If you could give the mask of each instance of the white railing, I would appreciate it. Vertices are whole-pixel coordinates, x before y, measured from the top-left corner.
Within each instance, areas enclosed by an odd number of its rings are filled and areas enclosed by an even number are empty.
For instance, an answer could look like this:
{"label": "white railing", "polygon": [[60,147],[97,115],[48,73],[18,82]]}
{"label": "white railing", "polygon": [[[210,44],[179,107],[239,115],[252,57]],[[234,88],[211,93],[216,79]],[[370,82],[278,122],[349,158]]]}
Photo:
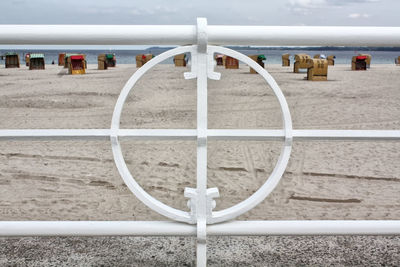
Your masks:
{"label": "white railing", "polygon": [[[196,25],[0,25],[0,44],[13,44],[80,45],[149,45],[153,44],[160,45],[185,45],[197,43],[197,30]],[[221,26],[207,25],[208,43],[216,45],[238,45],[287,46],[393,46],[399,46],[400,40],[400,27],[322,27],[300,26]]]}
{"label": "white railing", "polygon": [[[148,44],[168,44],[185,45],[168,51],[154,58],[134,73],[122,90],[114,110],[110,129],[88,129],[0,130],[0,140],[24,140],[49,139],[54,140],[77,139],[110,139],[115,162],[121,176],[128,187],[138,198],[150,208],[172,220],[168,222],[114,221],[105,222],[95,221],[0,221],[0,236],[61,236],[134,235],[148,236],[159,235],[167,236],[176,235],[197,236],[197,266],[206,266],[206,243],[207,235],[400,235],[400,221],[231,221],[236,217],[250,210],[266,198],[278,184],[286,168],[290,155],[293,140],[309,141],[314,140],[377,140],[400,141],[400,130],[306,130],[292,129],[292,121],[286,100],[278,85],[269,73],[248,57],[230,49],[208,44],[227,45],[297,45],[400,46],[400,28],[396,27],[265,27],[243,26],[207,26],[206,19],[198,19],[197,26],[134,26],[30,25],[0,25],[0,44],[113,44],[117,45]],[[129,93],[141,76],[157,64],[168,58],[181,53],[191,53],[192,57],[191,71],[184,74],[186,79],[197,78],[197,129],[119,129],[121,112],[125,101]],[[251,129],[233,130],[207,129],[207,79],[220,79],[220,74],[214,71],[213,53],[220,53],[239,59],[257,71],[271,87],[281,106],[284,128],[280,130],[255,130]],[[185,195],[189,200],[190,211],[184,211],[172,208],[157,200],[144,191],[131,175],[124,161],[119,142],[123,138],[154,140],[167,139],[184,139],[197,140],[197,188],[185,188]],[[283,142],[282,151],[276,166],[268,179],[252,196],[235,206],[219,211],[213,211],[215,204],[214,198],[219,197],[218,188],[207,188],[207,140],[279,140]]]}

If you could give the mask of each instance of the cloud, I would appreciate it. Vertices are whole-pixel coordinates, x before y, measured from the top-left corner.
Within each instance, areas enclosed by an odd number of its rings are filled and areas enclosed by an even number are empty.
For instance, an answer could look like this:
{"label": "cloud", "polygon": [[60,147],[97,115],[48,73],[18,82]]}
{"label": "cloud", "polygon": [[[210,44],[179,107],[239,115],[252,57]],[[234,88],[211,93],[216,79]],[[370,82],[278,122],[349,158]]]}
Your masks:
{"label": "cloud", "polygon": [[381,0],[327,0],[327,1],[337,5],[342,5],[358,3],[359,4],[372,3],[381,2]]}
{"label": "cloud", "polygon": [[327,0],[290,0],[289,3],[289,10],[295,14],[308,15],[312,13],[312,9],[320,8],[321,7],[326,6],[327,2]]}
{"label": "cloud", "polygon": [[129,13],[133,15],[153,16],[154,15],[166,15],[166,14],[170,15],[174,14],[178,12],[178,9],[176,8],[171,8],[167,6],[157,5],[150,8],[135,8],[130,10]]}
{"label": "cloud", "polygon": [[339,6],[352,4],[356,3],[360,4],[365,3],[370,3],[379,2],[382,0],[291,0],[289,1],[290,5],[295,6],[306,8],[318,8],[326,6]]}
{"label": "cloud", "polygon": [[325,8],[340,7],[347,5],[354,4],[362,4],[379,2],[382,0],[289,0],[289,9],[295,13],[299,13],[305,15],[312,13],[312,10],[315,9]]}
{"label": "cloud", "polygon": [[103,8],[97,8],[89,7],[91,8],[87,8],[80,10],[81,13],[91,15],[110,15],[117,14],[119,11],[117,9]]}
{"label": "cloud", "polygon": [[349,18],[354,19],[365,18],[369,18],[370,16],[369,14],[365,14],[364,12],[364,14],[358,13],[351,13],[353,14],[349,14],[348,17]]}
{"label": "cloud", "polygon": [[291,6],[299,8],[317,8],[319,7],[327,4],[327,0],[290,0],[289,2]]}

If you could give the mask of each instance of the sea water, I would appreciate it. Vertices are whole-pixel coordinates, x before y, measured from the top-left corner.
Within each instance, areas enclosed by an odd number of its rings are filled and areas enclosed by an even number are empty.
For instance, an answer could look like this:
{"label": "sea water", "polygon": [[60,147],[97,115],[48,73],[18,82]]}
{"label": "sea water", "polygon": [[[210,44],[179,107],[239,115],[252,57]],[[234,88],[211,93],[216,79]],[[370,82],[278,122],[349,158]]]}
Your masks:
{"label": "sea water", "polygon": [[[291,60],[293,63],[293,55],[303,53],[310,55],[312,58],[315,54],[334,55],[336,56],[335,64],[350,64],[352,56],[356,55],[359,53],[367,53],[372,55],[372,64],[394,64],[396,58],[400,55],[400,51],[366,51],[351,49],[345,51],[339,50],[301,50],[285,49],[251,48],[238,48],[236,50],[247,55],[258,54],[263,54],[266,58],[265,64],[281,64],[281,55],[287,53],[291,54]],[[145,54],[149,53],[157,55],[171,48],[162,48],[157,47],[144,50],[110,50],[106,51],[102,50],[20,50],[22,49],[14,50],[10,49],[6,50],[2,49],[0,51],[0,55],[4,54],[7,52],[19,52],[21,64],[24,64],[24,55],[27,53],[45,53],[45,64],[51,64],[53,60],[56,65],[58,62],[58,53],[80,53],[85,54],[88,64],[97,64],[97,55],[103,53],[115,53],[117,61],[117,64],[135,64],[136,62],[135,58],[137,54]],[[163,62],[165,64],[173,64],[173,59],[171,58]],[[4,64],[4,61],[0,61],[0,64]]]}

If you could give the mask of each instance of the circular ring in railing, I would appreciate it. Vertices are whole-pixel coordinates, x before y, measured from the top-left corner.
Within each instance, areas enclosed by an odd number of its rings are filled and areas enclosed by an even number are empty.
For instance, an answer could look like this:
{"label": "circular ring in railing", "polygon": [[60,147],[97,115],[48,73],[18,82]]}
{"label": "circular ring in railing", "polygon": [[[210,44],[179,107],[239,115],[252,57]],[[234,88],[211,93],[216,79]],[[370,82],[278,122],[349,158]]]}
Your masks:
{"label": "circular ring in railing", "polygon": [[[245,200],[229,208],[219,211],[213,212],[211,217],[206,223],[215,223],[230,220],[246,212],[254,207],[266,198],[278,184],[286,168],[290,156],[292,143],[292,124],[289,109],[285,97],[277,84],[271,75],[255,61],[244,55],[231,49],[215,46],[207,46],[208,53],[221,53],[235,58],[247,64],[262,76],[272,89],[278,99],[282,112],[284,127],[284,132],[285,142],[277,163],[272,172],[267,180],[255,193]],[[138,184],[131,174],[124,160],[118,138],[119,125],[123,106],[129,93],[138,80],[149,70],[156,65],[173,56],[184,53],[188,53],[195,54],[197,46],[183,46],[167,51],[159,55],[152,59],[136,71],[124,86],[117,101],[112,118],[111,131],[111,135],[112,149],[115,162],[119,172],[125,183],[131,191],[141,201],[153,210],[173,220],[190,223],[194,223],[189,212],[184,211],[173,208],[161,202],[150,195]]]}

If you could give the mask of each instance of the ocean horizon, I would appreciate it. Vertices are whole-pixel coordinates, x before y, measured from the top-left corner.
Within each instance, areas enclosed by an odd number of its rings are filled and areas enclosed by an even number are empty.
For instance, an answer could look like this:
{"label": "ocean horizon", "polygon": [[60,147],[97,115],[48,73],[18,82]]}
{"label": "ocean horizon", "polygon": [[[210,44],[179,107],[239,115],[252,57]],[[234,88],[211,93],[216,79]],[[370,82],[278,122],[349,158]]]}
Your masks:
{"label": "ocean horizon", "polygon": [[[264,54],[266,58],[265,64],[281,64],[281,55],[289,53],[293,59],[294,54],[304,53],[310,55],[312,58],[315,54],[334,55],[336,56],[335,64],[350,64],[352,56],[356,55],[359,53],[367,53],[372,55],[372,64],[394,64],[396,58],[400,55],[400,51],[365,50],[361,48],[360,49],[352,48],[345,50],[347,48],[335,49],[324,49],[318,50],[318,48],[304,49],[272,48],[236,47],[231,49],[233,49],[247,55],[256,54]],[[0,49],[0,55],[9,52],[15,52],[19,54],[21,63],[22,65],[24,62],[24,55],[28,53],[45,53],[45,64],[51,64],[53,60],[57,65],[59,53],[80,53],[85,54],[88,64],[97,64],[97,55],[103,53],[115,53],[117,61],[117,64],[136,64],[135,56],[138,54],[147,53],[158,55],[172,48],[170,47],[152,47],[144,50],[106,49],[102,50],[98,49]],[[173,64],[173,59],[171,58],[163,62],[165,64]],[[0,60],[0,64],[4,64],[4,60]]]}

